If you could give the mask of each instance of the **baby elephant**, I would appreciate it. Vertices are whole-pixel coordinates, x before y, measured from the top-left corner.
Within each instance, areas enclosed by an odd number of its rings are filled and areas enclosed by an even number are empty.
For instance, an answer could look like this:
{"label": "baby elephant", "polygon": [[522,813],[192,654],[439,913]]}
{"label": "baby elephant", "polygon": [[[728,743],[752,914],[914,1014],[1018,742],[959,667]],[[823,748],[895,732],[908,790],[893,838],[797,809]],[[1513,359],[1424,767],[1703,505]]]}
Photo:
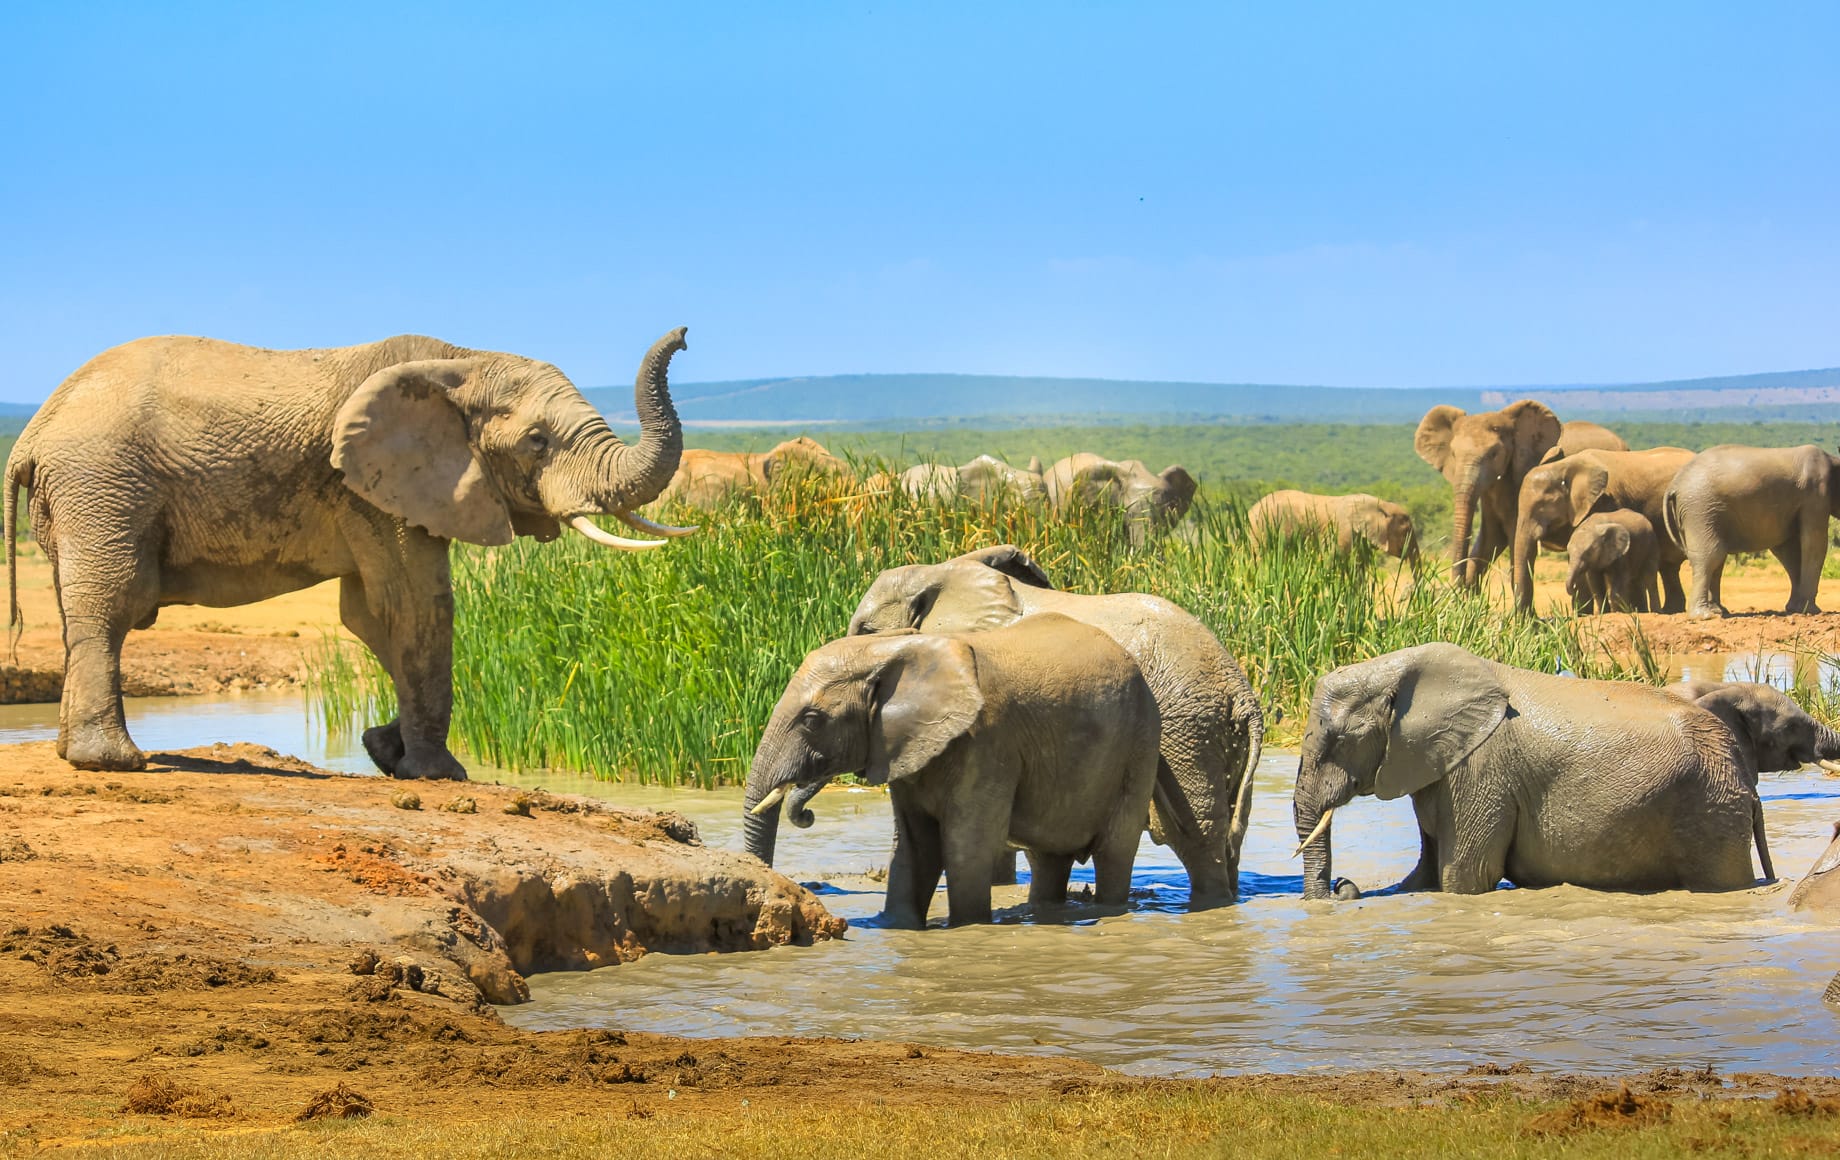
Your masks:
{"label": "baby elephant", "polygon": [[1157,772],[1160,722],[1154,697],[1132,659],[1104,632],[1051,612],[1027,617],[1007,627],[979,633],[852,636],[823,645],[806,656],[771,715],[753,761],[744,798],[749,841],[793,787],[859,771],[870,784],[888,784],[896,823],[895,849],[888,873],[884,920],[896,927],[921,928],[942,873],[946,875],[950,924],[991,921],[991,853],[1007,844],[1031,853],[1030,902],[1064,902],[1072,864],[1090,857],[1095,863],[1098,902],[1124,903]]}
{"label": "baby elephant", "polygon": [[1840,772],[1840,733],[1817,721],[1783,692],[1767,684],[1693,679],[1666,686],[1666,691],[1712,712],[1731,732],[1746,763],[1753,786],[1759,773],[1793,771],[1814,763],[1829,772]]}
{"label": "baby elephant", "polygon": [[1576,612],[1634,611],[1659,611],[1662,605],[1659,590],[1659,545],[1652,523],[1640,513],[1628,510],[1597,511],[1581,522],[1567,543],[1570,566],[1565,590],[1573,597]]}

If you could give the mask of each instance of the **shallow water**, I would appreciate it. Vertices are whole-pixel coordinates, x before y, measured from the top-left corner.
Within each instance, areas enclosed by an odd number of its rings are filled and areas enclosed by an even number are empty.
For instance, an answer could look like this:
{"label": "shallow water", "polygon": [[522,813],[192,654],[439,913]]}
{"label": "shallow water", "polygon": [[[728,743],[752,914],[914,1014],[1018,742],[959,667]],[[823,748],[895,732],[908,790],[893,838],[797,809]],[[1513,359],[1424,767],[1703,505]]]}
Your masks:
{"label": "shallow water", "polygon": [[[751,954],[647,957],[626,966],[532,978],[533,1003],[502,1010],[509,1023],[532,1028],[608,1026],[692,1035],[786,1034],[878,1037],[972,1048],[1067,1054],[1142,1075],[1439,1066],[1486,1061],[1603,1072],[1667,1065],[1799,1073],[1840,1067],[1840,1016],[1818,998],[1840,962],[1840,931],[1782,910],[1791,883],[1734,894],[1629,896],[1575,890],[1501,891],[1487,896],[1377,895],[1352,903],[1302,903],[1288,802],[1297,756],[1272,753],[1261,765],[1237,908],[1186,914],[1186,876],[1166,850],[1144,842],[1131,912],[1103,917],[1077,904],[1056,915],[1030,915],[1019,889],[998,892],[999,924],[912,932],[876,929],[881,889],[861,875],[886,863],[891,831],[887,799],[877,791],[827,792],[815,801],[816,826],[781,829],[780,869],[819,887],[827,905],[854,923],[844,941]],[[329,742],[295,693],[252,694],[129,701],[130,729],[149,751],[245,739],[352,773],[371,770],[355,741]],[[1371,891],[1397,881],[1415,862],[1418,847],[1409,803],[1361,800],[1336,813],[1336,870]],[[1762,790],[1777,869],[1791,879],[1812,865],[1840,812],[1840,782],[1811,772],[1765,776]],[[706,843],[740,848],[740,791],[661,790],[558,776],[516,777],[475,767],[474,775],[585,793],[630,805],[676,809],[697,820]],[[0,743],[54,737],[56,706],[0,706]]]}

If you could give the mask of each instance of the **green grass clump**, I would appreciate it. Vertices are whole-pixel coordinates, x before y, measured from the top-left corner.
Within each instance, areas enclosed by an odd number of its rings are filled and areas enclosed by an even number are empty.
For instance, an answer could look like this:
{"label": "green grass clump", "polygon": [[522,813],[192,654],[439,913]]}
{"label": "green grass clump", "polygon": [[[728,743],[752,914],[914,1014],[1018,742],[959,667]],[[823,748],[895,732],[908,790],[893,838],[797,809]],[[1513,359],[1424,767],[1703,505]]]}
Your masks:
{"label": "green grass clump", "polygon": [[[812,477],[704,514],[679,510],[665,518],[704,524],[702,533],[645,555],[608,552],[573,536],[545,546],[526,540],[498,549],[456,548],[455,739],[462,748],[503,769],[564,768],[622,780],[708,786],[742,781],[769,711],[805,653],[842,633],[873,576],[888,566],[942,560],[975,548],[1010,542],[1029,550],[1062,588],[1087,592],[1143,591],[1162,595],[1191,610],[1239,657],[1268,709],[1279,709],[1298,730],[1315,679],[1330,668],[1424,641],[1449,640],[1513,665],[1592,676],[1632,675],[1627,667],[1581,643],[1572,620],[1518,618],[1440,580],[1441,564],[1427,561],[1415,575],[1365,547],[1348,554],[1304,533],[1249,552],[1239,503],[1199,504],[1181,531],[1133,552],[1120,518],[1104,511],[1065,518],[1015,504],[928,506],[890,489]],[[367,653],[328,645],[316,669],[313,693],[321,717],[340,730],[387,718],[392,712],[387,682]]]}

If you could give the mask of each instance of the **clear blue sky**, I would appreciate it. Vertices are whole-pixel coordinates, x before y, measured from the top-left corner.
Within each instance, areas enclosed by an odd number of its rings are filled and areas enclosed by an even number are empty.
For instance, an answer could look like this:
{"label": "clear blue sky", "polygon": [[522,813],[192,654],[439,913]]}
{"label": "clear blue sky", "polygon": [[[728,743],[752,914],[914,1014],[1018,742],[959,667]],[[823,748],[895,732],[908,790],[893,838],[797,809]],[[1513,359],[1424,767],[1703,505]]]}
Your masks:
{"label": "clear blue sky", "polygon": [[673,324],[692,327],[685,379],[870,371],[951,371],[1391,386],[1620,381],[1840,365],[1840,3],[701,4],[104,4],[15,0],[0,9],[0,398],[32,402],[101,348],[148,333],[197,333],[268,346],[343,345],[407,330],[552,359],[584,386],[629,380],[644,345]]}

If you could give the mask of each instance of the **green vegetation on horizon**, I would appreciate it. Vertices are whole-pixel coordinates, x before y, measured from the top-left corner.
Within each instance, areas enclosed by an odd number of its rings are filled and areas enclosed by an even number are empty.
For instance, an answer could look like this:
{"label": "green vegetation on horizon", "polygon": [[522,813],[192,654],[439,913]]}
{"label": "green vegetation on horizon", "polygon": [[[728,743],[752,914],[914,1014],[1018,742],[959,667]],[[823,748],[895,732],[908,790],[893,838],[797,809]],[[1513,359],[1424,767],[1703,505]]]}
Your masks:
{"label": "green vegetation on horizon", "polygon": [[[527,540],[496,550],[456,546],[455,742],[484,761],[506,769],[564,768],[622,780],[710,786],[744,780],[760,730],[805,652],[844,633],[861,594],[884,567],[944,559],[991,544],[1014,543],[1030,551],[1062,588],[1087,592],[1144,591],[1167,597],[1204,621],[1243,663],[1264,704],[1300,728],[1315,679],[1333,667],[1427,640],[1449,640],[1513,665],[1592,676],[1660,677],[1653,668],[1641,673],[1583,645],[1571,620],[1515,617],[1438,579],[1439,565],[1428,562],[1416,580],[1365,546],[1347,555],[1310,536],[1280,542],[1257,554],[1244,550],[1244,508],[1234,501],[1199,505],[1189,518],[1195,530],[1132,553],[1117,515],[1102,512],[1068,519],[1020,506],[923,506],[898,491],[865,496],[856,485],[808,479],[711,513],[666,512],[665,519],[704,524],[704,532],[643,556],[608,552],[575,537],[544,546]],[[330,644],[316,669],[314,703],[331,726],[347,729],[387,718],[392,711],[387,682],[368,654]]]}

